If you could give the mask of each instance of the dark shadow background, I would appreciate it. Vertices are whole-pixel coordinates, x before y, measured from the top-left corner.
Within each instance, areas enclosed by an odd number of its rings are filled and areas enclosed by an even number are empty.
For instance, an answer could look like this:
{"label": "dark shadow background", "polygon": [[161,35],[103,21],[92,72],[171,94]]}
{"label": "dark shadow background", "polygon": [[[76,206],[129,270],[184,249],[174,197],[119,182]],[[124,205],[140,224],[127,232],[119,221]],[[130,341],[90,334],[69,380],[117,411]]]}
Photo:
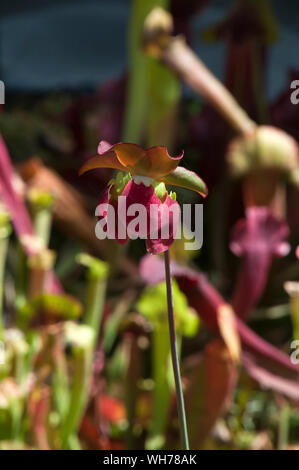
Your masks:
{"label": "dark shadow background", "polygon": [[[0,79],[4,80],[8,91],[22,91],[35,92],[65,89],[77,90],[95,87],[103,81],[120,75],[126,69],[126,32],[129,16],[130,0],[42,0],[2,0],[0,8],[1,17],[0,22],[1,45],[0,62]],[[286,74],[288,69],[299,63],[297,46],[299,31],[298,0],[273,0],[272,3],[279,27],[280,37],[276,44],[271,47],[268,73],[269,79],[267,89],[270,97],[274,98],[286,84]],[[194,18],[192,32],[192,44],[209,67],[221,78],[223,71],[223,44],[208,44],[200,39],[200,31],[223,17],[232,0],[213,0],[204,11]]]}

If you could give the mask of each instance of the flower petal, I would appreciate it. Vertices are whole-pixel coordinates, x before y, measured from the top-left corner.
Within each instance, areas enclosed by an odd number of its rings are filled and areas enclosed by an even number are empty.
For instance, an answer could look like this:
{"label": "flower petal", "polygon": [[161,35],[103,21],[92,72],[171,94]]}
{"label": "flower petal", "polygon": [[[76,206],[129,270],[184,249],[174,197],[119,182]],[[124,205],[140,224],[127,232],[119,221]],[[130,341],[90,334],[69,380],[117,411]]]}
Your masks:
{"label": "flower petal", "polygon": [[205,197],[208,193],[207,187],[201,178],[195,173],[182,167],[178,167],[170,174],[160,179],[166,184],[178,186],[198,192],[201,196]]}
{"label": "flower petal", "polygon": [[113,145],[108,142],[104,140],[101,140],[98,146],[98,154],[101,155],[105,153],[110,150]]}
{"label": "flower petal", "polygon": [[[180,212],[178,203],[168,195],[163,204],[157,196],[153,186],[146,186],[142,183],[136,184],[132,179],[126,186],[122,194],[126,199],[126,204],[127,212],[131,205],[139,204],[146,209],[146,220],[137,229],[140,238],[146,239],[146,243],[147,251],[154,255],[166,251],[173,242],[178,225]],[[136,216],[129,216],[126,214],[123,220],[119,222],[126,226],[129,236],[131,236],[129,224]],[[137,228],[133,225],[134,234]]]}
{"label": "flower petal", "polygon": [[151,204],[159,204],[160,206],[161,202],[155,193],[154,187],[151,185],[146,187],[143,183],[137,184],[132,180],[130,180],[121,195],[127,198],[126,200],[127,208],[131,205],[136,203],[140,204],[145,207],[147,212],[149,212]]}
{"label": "flower petal", "polygon": [[160,146],[152,147],[145,151],[146,153],[145,157],[135,164],[134,169],[135,174],[144,175],[155,179],[160,178],[174,171],[178,165],[184,154],[184,152],[177,156],[171,157],[168,153],[166,147]]}
{"label": "flower petal", "polygon": [[109,149],[115,153],[120,163],[124,166],[128,168],[133,169],[136,164],[142,159],[146,156],[145,150],[142,149],[139,145],[130,143],[119,143],[114,145]]}
{"label": "flower petal", "polygon": [[[106,205],[110,204],[114,208],[115,214],[115,226],[111,228],[110,223],[108,216],[108,208],[102,211],[102,215],[98,216],[98,221],[100,221],[104,218],[106,222],[107,226],[107,232],[111,234],[111,230],[113,230],[114,235],[117,242],[123,245],[125,245],[129,240],[127,233],[124,238],[118,238],[119,230],[119,222],[122,223],[122,221],[119,221],[118,212],[119,207],[118,206],[118,202],[112,198],[110,193],[113,188],[113,185],[109,185],[101,194],[98,202],[98,206],[102,205]],[[123,222],[126,224],[126,221]]]}
{"label": "flower petal", "polygon": [[[175,235],[176,234],[179,222],[179,215],[180,215],[178,202],[174,200],[168,195],[166,196],[165,202],[160,204],[159,208],[158,223],[158,238],[153,238],[149,233],[146,243],[146,247],[148,252],[152,254],[159,254],[166,251],[173,244]],[[163,231],[166,227],[166,236],[163,238]],[[174,207],[173,215],[168,212]],[[168,231],[167,229],[168,224]]]}
{"label": "flower petal", "polygon": [[[150,211],[151,205],[155,205],[159,208],[161,202],[155,193],[154,187],[151,185],[146,187],[143,183],[137,184],[131,179],[123,191],[121,196],[126,197],[126,205],[127,213],[131,205],[132,206],[138,204],[145,209],[146,218],[140,227],[138,223],[136,228],[134,225],[133,232],[137,231],[142,239],[146,239],[150,231],[150,226],[151,222]],[[129,237],[133,236],[132,235],[129,225],[131,221],[135,219],[136,214],[131,216],[124,214],[122,219],[119,221],[126,227]]]}
{"label": "flower petal", "polygon": [[128,170],[126,167],[121,164],[114,152],[108,152],[101,155],[94,156],[88,159],[82,166],[79,171],[79,175],[81,175],[90,170],[100,168],[109,168],[121,170],[127,172]]}

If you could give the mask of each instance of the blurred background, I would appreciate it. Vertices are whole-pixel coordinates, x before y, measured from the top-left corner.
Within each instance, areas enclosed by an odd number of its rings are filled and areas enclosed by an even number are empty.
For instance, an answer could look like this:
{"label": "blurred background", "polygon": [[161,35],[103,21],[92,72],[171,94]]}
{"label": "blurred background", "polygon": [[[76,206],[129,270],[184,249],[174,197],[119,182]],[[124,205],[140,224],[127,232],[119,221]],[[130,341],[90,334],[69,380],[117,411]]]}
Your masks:
{"label": "blurred background", "polygon": [[[179,448],[179,434],[168,338],[166,297],[160,258],[147,255],[142,239],[122,246],[111,240],[96,240],[94,211],[101,194],[114,174],[112,170],[97,170],[79,178],[78,170],[96,151],[99,141],[136,143],[145,146],[166,145],[171,155],[184,150],[183,166],[197,172],[208,185],[209,195],[204,202],[204,245],[198,252],[185,252],[179,239],[172,246],[175,311],[191,445],[192,449],[287,449],[299,446],[299,389],[297,365],[289,356],[298,347],[291,342],[299,338],[299,262],[295,253],[299,244],[298,175],[299,106],[290,103],[291,82],[299,79],[298,51],[299,19],[298,2],[273,0],[52,0],[2,1],[0,7],[0,79],[5,83],[5,102],[0,111],[0,254],[1,308],[0,339],[4,346],[4,360],[0,368],[0,449],[164,449]],[[163,7],[173,16],[173,36],[183,36],[187,44],[226,87],[257,126],[268,126],[272,130],[252,149],[242,132],[236,131],[200,93],[179,79],[174,69],[147,54],[144,47],[143,29],[146,16],[156,7]],[[175,189],[179,203],[203,202],[196,194],[184,189]],[[231,153],[236,138],[243,139]],[[273,125],[284,134],[273,134]]]}
{"label": "blurred background", "polygon": [[[58,1],[29,1],[25,3],[20,1],[4,2],[1,6],[1,74],[9,92],[47,92],[59,89],[78,91],[95,89],[103,82],[124,74],[128,67],[127,33],[131,4],[125,0],[98,1],[88,0],[86,2],[66,0]],[[272,5],[279,32],[279,41],[274,43],[269,56],[269,69],[267,93],[273,98],[285,87],[288,70],[296,65],[296,50],[294,46],[298,33],[297,3],[293,0],[287,3],[273,0]],[[194,14],[189,18],[190,40],[192,46],[210,69],[220,78],[224,79],[225,43],[210,44],[201,37],[201,32],[224,17],[234,1],[216,0],[198,14],[193,6]],[[191,9],[187,5],[185,10]]]}

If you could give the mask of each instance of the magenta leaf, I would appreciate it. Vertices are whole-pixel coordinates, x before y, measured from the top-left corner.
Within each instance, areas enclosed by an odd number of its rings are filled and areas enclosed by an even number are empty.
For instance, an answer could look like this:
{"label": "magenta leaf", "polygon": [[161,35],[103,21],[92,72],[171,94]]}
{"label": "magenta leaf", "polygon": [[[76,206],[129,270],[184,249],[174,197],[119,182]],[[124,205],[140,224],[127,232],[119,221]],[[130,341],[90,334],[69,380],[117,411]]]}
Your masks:
{"label": "magenta leaf", "polygon": [[274,390],[288,397],[297,402],[299,402],[299,388],[297,380],[285,378],[280,376],[276,373],[274,373],[269,370],[262,367],[256,363],[252,356],[247,353],[243,353],[243,363],[244,367],[249,375],[256,381],[265,388]]}
{"label": "magenta leaf", "polygon": [[[12,166],[7,148],[1,134],[0,137],[0,193],[3,201],[11,217],[12,223],[18,238],[20,241],[25,251],[29,256],[34,254],[33,244],[29,243],[24,243],[25,240],[34,237],[34,233],[32,223],[29,214],[21,196],[15,188],[14,185],[14,181],[16,181],[16,175]],[[51,278],[51,292],[56,293],[61,292],[62,288],[53,271]]]}
{"label": "magenta leaf", "polygon": [[0,136],[0,177],[1,195],[4,203],[9,211],[13,225],[19,237],[26,235],[33,235],[33,230],[30,218],[22,198],[13,187],[13,182],[17,179],[11,163],[7,148],[1,135]]}

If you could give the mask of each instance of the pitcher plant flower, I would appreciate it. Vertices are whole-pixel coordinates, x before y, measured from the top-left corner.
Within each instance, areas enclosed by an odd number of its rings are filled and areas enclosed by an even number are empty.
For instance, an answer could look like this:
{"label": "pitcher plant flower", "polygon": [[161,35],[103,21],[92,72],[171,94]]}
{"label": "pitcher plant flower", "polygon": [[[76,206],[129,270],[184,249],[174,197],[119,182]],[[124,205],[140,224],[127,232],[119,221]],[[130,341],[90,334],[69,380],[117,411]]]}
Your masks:
{"label": "pitcher plant flower", "polygon": [[[90,158],[81,168],[79,174],[81,175],[90,170],[102,168],[109,168],[117,170],[125,173],[118,173],[115,178],[111,180],[108,187],[101,196],[99,204],[111,204],[118,216],[120,211],[119,196],[126,196],[127,208],[135,204],[141,204],[146,210],[147,219],[144,227],[139,227],[140,238],[146,239],[147,252],[154,254],[165,252],[173,242],[178,223],[177,210],[172,210],[173,217],[169,224],[168,238],[162,237],[162,228],[166,221],[166,214],[170,208],[174,209],[179,207],[177,202],[175,193],[166,191],[165,183],[193,190],[203,196],[207,195],[207,189],[205,184],[197,174],[182,167],[178,166],[183,156],[183,151],[177,156],[170,156],[166,148],[162,146],[156,146],[145,150],[141,146],[130,143],[120,143],[112,145],[105,141],[101,141],[98,147],[98,155]],[[130,232],[130,224],[134,217],[124,214],[117,218],[116,224],[121,225],[122,236],[118,236],[119,230],[113,231],[115,238],[119,243],[124,244],[128,242],[129,238],[134,238]],[[105,219],[109,232],[108,219],[108,210],[96,215]],[[153,225],[158,228],[156,235],[151,234],[151,229]],[[157,208],[156,213],[150,210],[154,204]]]}
{"label": "pitcher plant flower", "polygon": [[[96,212],[96,215],[100,215],[106,224],[109,235],[108,218],[109,207],[113,207],[119,213],[121,209],[120,206],[123,195],[131,212],[124,212],[117,220],[118,228],[126,229],[118,238],[119,243],[126,243],[129,238],[145,238],[148,252],[154,254],[164,253],[168,319],[171,353],[175,383],[181,442],[184,449],[189,450],[189,442],[182,385],[181,380],[176,336],[170,261],[168,248],[173,243],[179,221],[173,212],[171,223],[169,219],[169,208],[179,208],[175,194],[166,190],[165,184],[175,185],[195,191],[205,197],[207,193],[206,185],[197,174],[184,168],[178,166],[183,156],[183,152],[177,156],[171,157],[164,146],[155,146],[148,149],[144,149],[138,145],[130,143],[121,143],[112,145],[107,142],[101,141],[98,148],[98,155],[91,158],[81,168],[80,175],[91,169],[104,168],[110,168],[121,171],[110,183],[101,200],[106,206],[100,213]],[[136,237],[136,220],[132,221],[132,215],[136,212],[133,204],[140,204],[145,209],[146,217],[142,220],[138,220],[139,229]],[[135,235],[130,232],[130,225],[133,221],[135,225]],[[163,233],[163,229],[166,224],[168,225],[167,238]],[[153,237],[152,224],[147,223],[154,219],[155,232]],[[153,214],[152,209],[155,205],[157,209]]]}

